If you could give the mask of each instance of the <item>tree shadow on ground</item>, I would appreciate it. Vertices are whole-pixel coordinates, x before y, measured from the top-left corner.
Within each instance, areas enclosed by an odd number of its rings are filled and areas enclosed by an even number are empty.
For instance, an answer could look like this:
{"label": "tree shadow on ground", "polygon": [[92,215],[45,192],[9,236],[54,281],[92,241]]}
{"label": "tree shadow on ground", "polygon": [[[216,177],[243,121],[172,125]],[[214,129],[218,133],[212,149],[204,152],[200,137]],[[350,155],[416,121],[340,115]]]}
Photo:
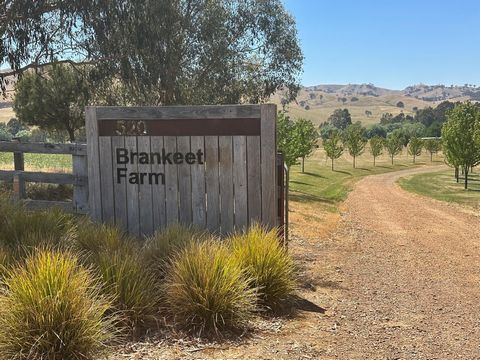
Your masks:
{"label": "tree shadow on ground", "polygon": [[326,179],[326,177],[322,176],[323,175],[307,172],[302,173],[305,175],[307,175],[319,178]]}
{"label": "tree shadow on ground", "polygon": [[295,193],[290,193],[289,196],[289,200],[291,201],[303,203],[312,202],[319,202],[329,204],[335,204],[335,202],[331,200],[320,197],[296,190],[295,189]]}
{"label": "tree shadow on ground", "polygon": [[351,175],[349,176],[353,175],[351,173],[347,171],[339,170],[334,169],[333,171],[338,173],[342,173],[347,175]]}
{"label": "tree shadow on ground", "polygon": [[371,169],[358,167],[355,169],[360,170],[371,172],[373,170]]}
{"label": "tree shadow on ground", "polygon": [[293,317],[297,315],[300,311],[317,313],[321,314],[325,314],[326,309],[308,300],[297,295],[292,295],[278,303],[273,311],[266,314],[268,316]]}

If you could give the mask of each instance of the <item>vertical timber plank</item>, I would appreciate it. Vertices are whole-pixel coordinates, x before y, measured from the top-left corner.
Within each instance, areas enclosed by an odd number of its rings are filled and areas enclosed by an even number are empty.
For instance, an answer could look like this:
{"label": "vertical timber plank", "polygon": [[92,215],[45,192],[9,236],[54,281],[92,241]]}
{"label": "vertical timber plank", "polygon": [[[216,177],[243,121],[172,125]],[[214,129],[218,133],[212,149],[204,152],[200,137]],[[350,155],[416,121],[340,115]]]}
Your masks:
{"label": "vertical timber plank", "polygon": [[183,162],[178,165],[178,173],[179,195],[179,219],[180,223],[185,224],[191,224],[192,220],[192,194],[191,165],[187,164],[185,160],[185,154],[190,152],[190,136],[178,136],[177,139],[177,151],[183,155]]}
{"label": "vertical timber plank", "polygon": [[233,230],[234,222],[234,206],[233,167],[232,144],[232,136],[219,136],[219,174],[221,206],[220,207],[220,216],[221,234],[227,234]]}
{"label": "vertical timber plank", "polygon": [[[159,229],[165,228],[166,222],[165,194],[165,167],[159,159],[160,163],[155,161],[152,165],[152,172],[158,174],[163,174],[163,181],[160,181],[159,184],[154,185],[152,189],[153,222],[154,230]],[[164,146],[164,142],[163,137],[159,136],[155,136],[150,138],[150,145],[152,153],[161,153]]]}
{"label": "vertical timber plank", "polygon": [[[166,199],[166,218],[167,224],[175,223],[179,221],[178,194],[178,179],[177,166],[173,164],[168,164],[168,162],[165,166],[165,177],[166,185],[165,183]],[[177,146],[177,141],[176,137],[172,136],[164,136],[164,144],[165,152],[176,152]]]}
{"label": "vertical timber plank", "polygon": [[102,221],[101,206],[100,181],[99,152],[98,135],[98,124],[96,118],[96,108],[92,107],[86,107],[86,132],[88,141],[87,142],[88,170],[89,194],[89,210],[92,218],[98,221]]}
{"label": "vertical timber plank", "polygon": [[87,180],[80,184],[74,185],[73,200],[73,209],[75,212],[84,214],[88,211],[88,168],[87,157],[83,155],[77,155],[73,154],[72,157],[73,175]]}
{"label": "vertical timber plank", "polygon": [[117,168],[126,168],[127,165],[117,164],[116,153],[117,148],[125,148],[125,137],[121,136],[112,136],[112,159],[111,159],[113,166],[113,182],[115,210],[115,224],[124,230],[128,230],[127,198],[127,183],[128,179],[120,179],[119,183]]}
{"label": "vertical timber plank", "polygon": [[217,136],[205,136],[205,162],[206,176],[205,174],[206,182],[207,206],[207,228],[212,232],[220,230],[220,198],[219,175],[219,145]]}
{"label": "vertical timber plank", "polygon": [[262,178],[262,221],[264,225],[272,228],[277,225],[277,195],[276,168],[276,105],[270,104],[261,105],[261,144]]}
{"label": "vertical timber plank", "polygon": [[233,169],[234,191],[234,222],[236,230],[243,230],[248,224],[248,213],[247,190],[247,166],[246,162],[247,158],[246,147],[247,145],[245,136],[233,136]]}
{"label": "vertical timber plank", "polygon": [[[148,164],[142,164],[145,160],[141,161],[139,157],[138,171],[140,175],[139,194],[140,233],[141,236],[150,236],[153,232],[153,218],[152,195],[153,197],[151,180],[154,180],[151,176],[152,171],[149,156],[148,157]],[[139,153],[143,152],[149,155],[150,153],[150,136],[139,136],[137,139],[137,148]],[[147,175],[143,175],[144,172]]]}
{"label": "vertical timber plank", "polygon": [[247,177],[248,189],[247,187],[248,195],[248,207],[249,225],[256,223],[260,223],[262,219],[261,214],[262,214],[261,174],[260,136],[247,136]]}
{"label": "vertical timber plank", "polygon": [[113,170],[112,165],[112,154],[111,137],[99,137],[98,140],[99,144],[100,168],[100,190],[102,202],[102,221],[106,223],[114,223],[115,218],[114,203],[114,195],[112,179]]}
{"label": "vertical timber plank", "polygon": [[[205,154],[204,137],[200,136],[191,136],[191,151],[197,155],[195,163],[191,167],[192,197],[192,223],[200,227],[205,227],[206,223],[206,194],[205,171]],[[199,162],[198,155],[199,149],[203,154]]]}
{"label": "vertical timber plank", "polygon": [[[131,161],[126,165],[127,171],[127,179],[121,179],[127,181],[127,209],[128,227],[128,231],[131,235],[136,236],[140,236],[140,224],[139,201],[139,185],[129,183],[129,174],[134,173],[138,173],[138,164],[136,160],[132,165]],[[129,152],[137,148],[137,136],[125,136],[125,147]]]}

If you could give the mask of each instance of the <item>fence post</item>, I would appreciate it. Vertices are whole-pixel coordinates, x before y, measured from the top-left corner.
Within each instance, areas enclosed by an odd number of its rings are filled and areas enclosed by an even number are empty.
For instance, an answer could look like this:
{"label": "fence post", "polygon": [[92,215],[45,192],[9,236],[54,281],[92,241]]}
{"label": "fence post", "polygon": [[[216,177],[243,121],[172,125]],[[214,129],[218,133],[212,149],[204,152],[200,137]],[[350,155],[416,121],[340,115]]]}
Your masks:
{"label": "fence post", "polygon": [[85,213],[88,211],[89,195],[88,186],[88,182],[83,180],[87,178],[88,174],[87,155],[79,155],[77,151],[72,154],[73,175],[75,176],[77,181],[74,185],[73,196],[73,211],[80,213]]}
{"label": "fence post", "polygon": [[[24,156],[23,152],[14,152],[14,169],[17,173],[14,175],[13,182],[13,189],[15,196],[17,200],[21,200],[25,198],[25,183],[22,174],[24,170]],[[15,143],[19,143],[21,142],[20,138],[14,138],[12,141]]]}

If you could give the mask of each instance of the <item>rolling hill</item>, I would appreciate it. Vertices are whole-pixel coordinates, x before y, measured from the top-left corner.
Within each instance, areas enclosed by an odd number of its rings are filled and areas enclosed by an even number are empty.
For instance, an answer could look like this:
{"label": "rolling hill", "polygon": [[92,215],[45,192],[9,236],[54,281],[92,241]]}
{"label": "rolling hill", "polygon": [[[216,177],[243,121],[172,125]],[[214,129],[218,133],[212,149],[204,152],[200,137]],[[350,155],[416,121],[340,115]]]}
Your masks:
{"label": "rolling hill", "polygon": [[[446,100],[453,101],[480,100],[480,89],[470,85],[447,87],[443,85],[425,85],[421,84],[407,87],[403,90],[393,90],[377,87],[371,84],[357,84],[339,85],[332,84],[303,87],[300,91],[295,102],[288,104],[286,108],[292,117],[310,119],[316,124],[324,123],[336,108],[347,108],[351,114],[353,122],[359,121],[366,125],[378,123],[382,114],[388,112],[395,115],[403,111],[406,114],[412,114],[417,110],[428,106],[435,107],[439,103]],[[272,101],[280,105],[282,101],[282,93],[277,93],[272,97]],[[396,106],[399,102],[403,103],[403,107]]]}

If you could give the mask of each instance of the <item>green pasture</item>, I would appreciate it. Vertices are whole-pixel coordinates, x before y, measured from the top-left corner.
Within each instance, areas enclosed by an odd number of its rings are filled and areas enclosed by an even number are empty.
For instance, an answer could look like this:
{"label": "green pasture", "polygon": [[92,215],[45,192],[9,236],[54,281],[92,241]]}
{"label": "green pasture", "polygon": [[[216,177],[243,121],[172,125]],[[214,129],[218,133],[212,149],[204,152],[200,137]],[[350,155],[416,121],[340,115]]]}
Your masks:
{"label": "green pasture", "polygon": [[[290,200],[302,202],[314,202],[330,211],[337,211],[338,204],[344,200],[352,189],[355,182],[365,176],[400,170],[415,166],[430,164],[430,157],[425,152],[417,159],[414,165],[412,159],[408,154],[406,150],[394,159],[394,164],[392,167],[390,159],[387,155],[383,155],[377,158],[377,166],[373,167],[373,160],[371,155],[367,152],[357,158],[357,167],[353,169],[351,156],[345,154],[339,159],[335,161],[334,171],[331,170],[331,160],[327,159],[323,150],[318,150],[314,155],[306,160],[305,165],[305,173],[301,174],[299,165],[293,166],[290,170]],[[434,157],[434,164],[439,164],[443,163],[443,157],[439,155]]]}
{"label": "green pasture", "polygon": [[463,205],[480,208],[480,169],[476,168],[472,174],[469,174],[469,189],[465,191],[463,175],[458,183],[456,183],[453,169],[445,171],[430,173],[420,174],[400,179],[399,183],[402,188],[408,191],[422,195],[431,197],[438,200],[457,203]]}
{"label": "green pasture", "polygon": [[[71,172],[72,166],[72,155],[48,154],[32,154],[28,153],[24,155],[25,167],[26,170],[35,171],[65,172]],[[13,170],[14,166],[13,159],[13,153],[6,153],[0,152],[0,170]]]}

